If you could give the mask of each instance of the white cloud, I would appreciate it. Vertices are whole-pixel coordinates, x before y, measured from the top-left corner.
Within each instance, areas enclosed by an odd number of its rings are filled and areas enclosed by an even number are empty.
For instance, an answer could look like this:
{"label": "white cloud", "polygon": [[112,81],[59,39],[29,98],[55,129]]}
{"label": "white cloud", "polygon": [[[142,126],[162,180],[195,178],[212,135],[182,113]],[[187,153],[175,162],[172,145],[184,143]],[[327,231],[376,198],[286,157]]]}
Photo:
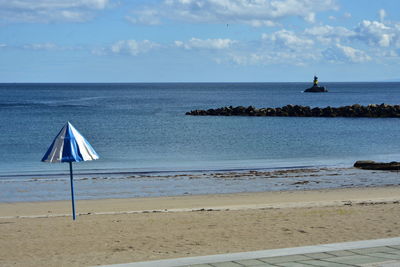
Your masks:
{"label": "white cloud", "polygon": [[83,51],[88,49],[87,47],[75,45],[73,46],[69,46],[61,45],[50,42],[44,42],[42,43],[28,43],[19,45],[11,44],[0,43],[0,49],[3,48],[19,50],[44,51]]}
{"label": "white cloud", "polygon": [[229,60],[238,65],[244,65],[242,66],[253,65],[266,64],[269,62],[270,58],[266,55],[262,55],[258,53],[240,54],[233,53],[229,55]]}
{"label": "white cloud", "polygon": [[325,59],[329,60],[331,62],[344,62],[361,63],[366,62],[371,60],[371,57],[368,55],[363,51],[353,48],[353,47],[336,44],[335,46],[327,49],[322,53]]}
{"label": "white cloud", "polygon": [[395,37],[399,35],[399,30],[395,33],[393,28],[387,26],[383,23],[375,21],[363,20],[358,26],[355,30],[357,33],[357,38],[361,40],[366,42],[371,45],[378,45],[382,47],[386,47],[390,46],[392,41]]}
{"label": "white cloud", "polygon": [[0,5],[2,8],[9,9],[33,10],[50,9],[63,9],[80,8],[85,7],[91,9],[103,9],[109,4],[109,0],[37,0],[33,1],[27,0],[1,0]]}
{"label": "white cloud", "polygon": [[380,9],[378,12],[380,20],[380,22],[383,22],[386,16],[386,11],[384,9]]}
{"label": "white cloud", "polygon": [[305,51],[302,53],[298,53],[291,51],[284,51],[263,49],[255,52],[234,51],[227,56],[227,60],[235,64],[240,65],[246,66],[253,65],[271,65],[280,64],[300,66],[304,66],[314,62],[318,60],[320,56],[319,53],[315,53],[311,51]]}
{"label": "white cloud", "polygon": [[312,12],[308,14],[309,15],[304,16],[305,21],[309,22],[310,23],[315,23],[316,19],[316,14]]}
{"label": "white cloud", "polygon": [[61,49],[56,44],[52,43],[34,43],[36,44],[31,44],[23,45],[22,47],[23,49],[36,50],[56,50]]}
{"label": "white cloud", "polygon": [[103,10],[110,5],[110,0],[37,0],[33,1],[29,0],[0,0],[0,21],[9,23],[12,22],[29,22],[42,23],[62,21],[79,22],[88,20],[93,16],[95,11]]}
{"label": "white cloud", "polygon": [[220,39],[222,38],[216,39],[205,39],[191,38],[190,40],[186,42],[180,41],[175,41],[175,45],[178,47],[181,47],[188,50],[193,49],[226,49],[231,47],[236,41],[228,39]]}
{"label": "white cloud", "polygon": [[315,39],[324,44],[339,43],[344,39],[347,39],[356,35],[357,34],[353,31],[347,29],[347,28],[339,26],[334,27],[329,25],[323,25],[305,29],[304,33],[307,35],[312,36],[309,38]]}
{"label": "white cloud", "polygon": [[304,34],[324,45],[332,45],[345,43],[351,46],[360,46],[360,41],[371,48],[384,48],[393,49],[400,48],[400,23],[391,22],[385,23],[376,21],[362,20],[355,28],[351,30],[344,27],[338,26],[323,25],[305,29]]}
{"label": "white cloud", "polygon": [[285,30],[281,30],[270,34],[263,34],[262,37],[263,40],[269,41],[281,48],[287,48],[295,50],[300,50],[302,49],[311,47],[314,43],[313,41],[307,38],[300,37],[293,32],[291,31]]}
{"label": "white cloud", "polygon": [[[160,45],[154,42],[152,42],[148,40],[139,41],[133,40],[121,40],[116,42],[109,47],[109,51],[112,53],[117,54],[126,54],[134,56],[136,56],[143,53],[149,52],[149,51],[154,49],[160,47]],[[102,54],[101,51],[95,51],[95,53],[100,54]]]}
{"label": "white cloud", "polygon": [[153,25],[157,25],[161,24],[160,16],[160,12],[158,10],[149,8],[145,8],[133,16],[126,16],[125,18],[130,22],[136,24]]}
{"label": "white cloud", "polygon": [[354,32],[347,29],[347,28],[339,26],[335,27],[328,25],[324,25],[322,26],[318,26],[310,28],[305,29],[305,33],[318,36],[318,35],[329,36],[342,36],[346,37],[354,35]]}
{"label": "white cloud", "polygon": [[343,15],[343,17],[348,19],[352,17],[352,14],[348,12],[345,12]]}
{"label": "white cloud", "polygon": [[[364,20],[353,28],[348,28],[340,26],[322,25],[310,27],[303,30],[292,30],[284,29],[269,33],[262,34],[261,39],[245,42],[225,38],[204,39],[194,38],[174,41],[172,45],[161,46],[162,50],[176,47],[191,51],[195,55],[200,50],[218,51],[217,58],[215,53],[204,53],[200,56],[208,56],[218,64],[226,63],[244,65],[263,65],[284,64],[301,66],[324,62],[339,63],[362,63],[371,61],[378,62],[398,58],[400,43],[400,23],[390,22],[383,23],[381,22]],[[137,44],[117,43],[111,51],[115,53],[123,53],[135,55],[146,49],[140,49]],[[204,8],[205,3],[211,3],[211,0],[206,1],[182,0],[180,4],[197,4],[199,8]],[[170,3],[176,4],[178,0],[170,0]],[[219,4],[225,2],[221,0]],[[158,19],[157,23],[162,22]],[[250,19],[246,22],[250,23]]]}
{"label": "white cloud", "polygon": [[43,43],[33,43],[16,46],[10,45],[7,47],[15,49],[20,49],[36,51],[81,51],[86,49],[85,47],[79,46],[66,46],[57,44],[50,42],[47,42]]}
{"label": "white cloud", "polygon": [[280,64],[300,66],[311,64],[318,61],[321,57],[319,50],[315,46],[315,42],[301,33],[296,33],[292,31],[285,30],[281,30],[268,34],[263,34],[258,44],[252,42],[245,45],[243,44],[237,49],[230,50],[227,56],[227,60],[239,65],[269,65]]}
{"label": "white cloud", "polygon": [[[338,63],[343,62],[361,63],[371,61],[380,62],[393,59],[398,57],[400,45],[400,23],[391,22],[383,23],[376,21],[372,21],[364,20],[354,28],[350,29],[340,26],[323,25],[307,28],[303,31],[296,31],[282,30],[267,34],[262,34],[263,46],[264,51],[260,52],[264,55],[263,62],[278,62],[278,60],[273,60],[274,57],[279,58],[279,61],[295,64],[318,62],[326,61]],[[256,62],[255,57],[247,56],[242,53],[232,61],[244,63]]]}
{"label": "white cloud", "polygon": [[135,22],[153,21],[162,18],[200,23],[243,23],[255,26],[270,26],[276,25],[277,21],[286,17],[295,16],[300,17],[309,22],[315,22],[315,17],[316,13],[321,11],[337,9],[335,0],[241,0],[166,0],[158,6],[147,6],[140,10],[135,11],[133,17],[129,17],[129,20]]}
{"label": "white cloud", "polygon": [[246,22],[248,24],[254,27],[261,27],[265,26],[270,27],[278,26],[279,25],[278,23],[271,20],[260,20],[254,19],[256,20],[250,20]]}

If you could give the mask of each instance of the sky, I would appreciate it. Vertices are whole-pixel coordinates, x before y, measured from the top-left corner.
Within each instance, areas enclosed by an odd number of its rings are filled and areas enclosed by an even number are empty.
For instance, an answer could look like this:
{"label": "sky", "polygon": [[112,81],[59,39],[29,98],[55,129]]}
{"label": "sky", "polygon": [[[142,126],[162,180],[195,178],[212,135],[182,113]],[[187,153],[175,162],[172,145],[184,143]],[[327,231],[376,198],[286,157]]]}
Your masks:
{"label": "sky", "polygon": [[400,81],[400,0],[369,1],[365,0],[59,0],[0,0],[0,82],[209,82],[311,82],[314,75],[318,75],[320,82],[377,81]]}

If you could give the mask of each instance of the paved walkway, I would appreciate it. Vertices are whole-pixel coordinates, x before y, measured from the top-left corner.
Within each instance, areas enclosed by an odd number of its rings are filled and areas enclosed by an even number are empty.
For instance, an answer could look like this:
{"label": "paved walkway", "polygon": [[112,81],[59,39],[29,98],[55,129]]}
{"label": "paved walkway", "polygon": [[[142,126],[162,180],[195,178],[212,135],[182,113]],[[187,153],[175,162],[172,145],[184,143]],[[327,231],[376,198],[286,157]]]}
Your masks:
{"label": "paved walkway", "polygon": [[400,267],[400,238],[393,238],[351,242],[328,244],[312,246],[278,249],[260,251],[237,253],[206,256],[174,259],[131,263],[123,264],[109,265],[106,267],[192,267],[262,267],[266,266],[309,267],[316,266],[333,267],[352,266],[375,267]]}

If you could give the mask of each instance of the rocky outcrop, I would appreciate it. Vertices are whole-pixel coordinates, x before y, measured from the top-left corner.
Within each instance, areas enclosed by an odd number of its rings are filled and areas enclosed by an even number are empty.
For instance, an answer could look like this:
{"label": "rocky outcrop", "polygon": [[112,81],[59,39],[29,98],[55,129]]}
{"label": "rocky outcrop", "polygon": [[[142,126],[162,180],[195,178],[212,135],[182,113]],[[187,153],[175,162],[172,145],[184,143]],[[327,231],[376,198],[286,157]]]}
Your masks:
{"label": "rocky outcrop", "polygon": [[400,162],[392,162],[388,163],[378,162],[367,160],[363,161],[356,161],[354,165],[354,167],[362,169],[371,170],[400,170]]}
{"label": "rocky outcrop", "polygon": [[328,92],[328,91],[324,86],[320,86],[314,85],[314,86],[303,91],[306,92],[318,93],[323,92]]}
{"label": "rocky outcrop", "polygon": [[202,116],[280,116],[303,117],[362,117],[385,118],[391,117],[400,118],[400,105],[376,104],[371,104],[366,106],[355,104],[350,106],[332,107],[328,106],[323,108],[316,107],[312,108],[308,106],[292,105],[287,105],[282,107],[272,108],[273,107],[266,108],[256,108],[252,106],[246,107],[242,106],[234,107],[231,106],[205,110],[193,110],[185,114],[187,115]]}

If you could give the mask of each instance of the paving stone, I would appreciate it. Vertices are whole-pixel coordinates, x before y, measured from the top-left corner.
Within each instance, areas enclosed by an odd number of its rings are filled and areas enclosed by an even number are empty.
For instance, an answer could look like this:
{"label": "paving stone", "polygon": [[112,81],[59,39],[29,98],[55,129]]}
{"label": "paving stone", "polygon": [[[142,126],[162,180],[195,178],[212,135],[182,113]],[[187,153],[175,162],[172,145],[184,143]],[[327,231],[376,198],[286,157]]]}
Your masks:
{"label": "paving stone", "polygon": [[400,255],[400,250],[394,250],[389,253],[394,254]]}
{"label": "paving stone", "polygon": [[385,253],[377,252],[379,253],[373,253],[367,256],[375,257],[379,257],[387,259],[398,260],[400,260],[400,256],[399,254]]}
{"label": "paving stone", "polygon": [[354,265],[340,264],[342,263],[329,262],[322,260],[310,260],[306,261],[301,261],[301,263],[303,263],[308,264],[312,266],[325,267],[345,267],[352,266]]}
{"label": "paving stone", "polygon": [[217,267],[243,267],[243,265],[230,261],[228,262],[223,262],[215,263],[211,263],[212,266]]}
{"label": "paving stone", "polygon": [[281,263],[295,261],[299,261],[313,259],[302,255],[293,255],[289,256],[271,257],[258,259],[267,263],[273,264],[277,263]]}
{"label": "paving stone", "polygon": [[378,263],[364,264],[358,266],[365,267],[399,267],[400,265],[400,261],[387,261],[385,262]]}
{"label": "paving stone", "polygon": [[322,259],[334,257],[334,256],[327,253],[311,253],[307,254],[302,254],[305,256],[315,259]]}
{"label": "paving stone", "polygon": [[357,266],[364,267],[400,267],[400,245],[398,246],[385,246],[359,249],[323,252],[319,253],[310,253],[294,255],[274,257],[258,258],[244,260],[220,262],[215,263],[187,265],[181,267],[278,267],[276,266],[285,267],[353,267]]}
{"label": "paving stone", "polygon": [[249,260],[245,260],[235,261],[233,262],[241,264],[247,267],[248,266],[257,266],[265,264],[265,262],[255,259],[251,259]]}
{"label": "paving stone", "polygon": [[248,265],[250,266],[245,265],[243,266],[250,267],[254,267],[252,266],[257,267],[275,267],[278,265],[274,265],[267,263],[263,263],[259,265]]}
{"label": "paving stone", "polygon": [[362,255],[351,255],[353,256],[336,257],[324,259],[324,261],[336,262],[337,263],[358,265],[361,264],[370,263],[381,262],[386,261],[386,259],[377,257],[373,257]]}
{"label": "paving stone", "polygon": [[306,263],[291,262],[288,262],[284,263],[280,263],[276,264],[277,266],[288,267],[312,267],[312,265],[304,264]]}
{"label": "paving stone", "polygon": [[350,251],[342,250],[340,251],[330,251],[325,253],[327,253],[337,257],[341,257],[346,256],[356,255],[356,254]]}
{"label": "paving stone", "polygon": [[389,253],[395,252],[399,252],[399,250],[393,248],[387,247],[374,247],[372,248],[366,248],[362,249],[348,250],[350,251],[359,254],[368,255],[372,253],[386,252]]}

